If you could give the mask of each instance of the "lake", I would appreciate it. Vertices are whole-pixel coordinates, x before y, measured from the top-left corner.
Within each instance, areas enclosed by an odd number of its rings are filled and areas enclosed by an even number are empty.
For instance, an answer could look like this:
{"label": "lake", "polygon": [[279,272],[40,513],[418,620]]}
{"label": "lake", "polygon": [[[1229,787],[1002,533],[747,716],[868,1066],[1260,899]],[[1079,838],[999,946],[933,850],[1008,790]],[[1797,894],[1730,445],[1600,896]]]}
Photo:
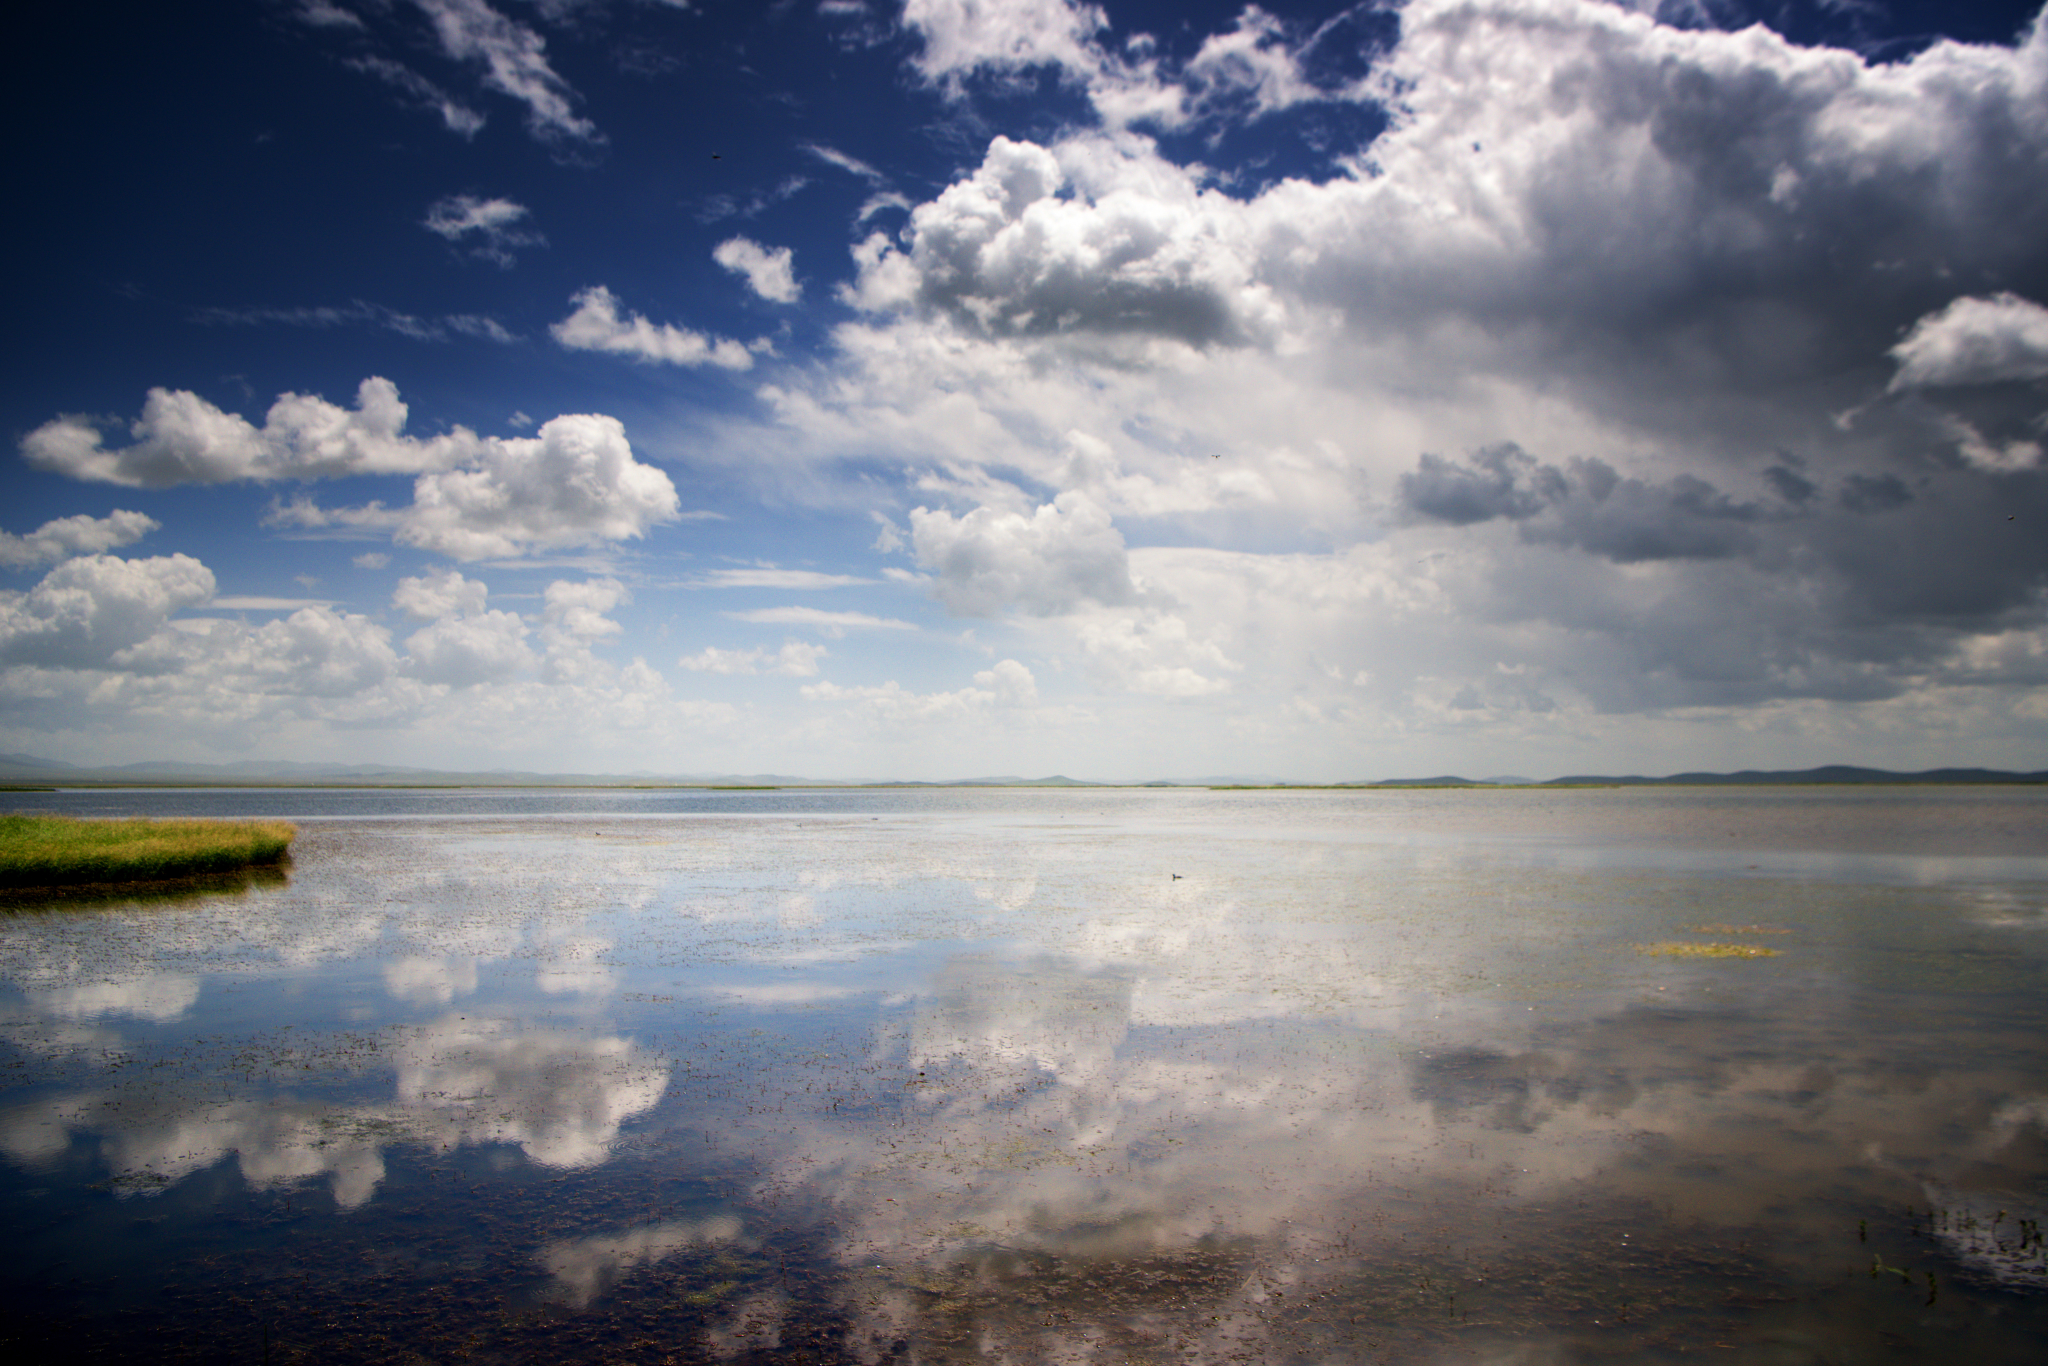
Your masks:
{"label": "lake", "polygon": [[1660,1362],[2043,1361],[2048,1341],[2048,790],[1892,787],[1441,791],[961,790],[247,790],[6,793],[0,807],[92,814],[284,816],[301,823],[288,873],[178,897],[0,913],[0,1203],[9,1253],[0,1280],[0,1340],[14,1361],[413,1362]]}

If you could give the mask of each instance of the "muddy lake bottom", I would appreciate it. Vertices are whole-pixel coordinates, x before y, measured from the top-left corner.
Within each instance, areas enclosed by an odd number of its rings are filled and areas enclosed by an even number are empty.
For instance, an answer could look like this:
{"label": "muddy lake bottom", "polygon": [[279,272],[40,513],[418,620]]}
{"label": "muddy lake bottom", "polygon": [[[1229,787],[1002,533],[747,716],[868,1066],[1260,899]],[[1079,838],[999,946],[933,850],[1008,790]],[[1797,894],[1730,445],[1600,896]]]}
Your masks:
{"label": "muddy lake bottom", "polygon": [[2048,793],[2002,788],[1360,792],[1077,790],[747,792],[211,790],[7,794],[14,810],[285,818],[302,829],[283,877],[0,910],[0,1347],[11,1361],[1089,1363],[2042,1362],[2048,1344]]}

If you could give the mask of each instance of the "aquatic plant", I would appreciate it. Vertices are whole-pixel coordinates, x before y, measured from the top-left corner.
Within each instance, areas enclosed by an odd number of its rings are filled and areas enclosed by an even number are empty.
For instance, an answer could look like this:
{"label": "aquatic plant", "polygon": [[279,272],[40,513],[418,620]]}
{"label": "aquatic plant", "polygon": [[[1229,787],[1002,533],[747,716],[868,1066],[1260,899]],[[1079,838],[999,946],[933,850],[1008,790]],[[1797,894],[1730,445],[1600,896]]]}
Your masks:
{"label": "aquatic plant", "polygon": [[143,881],[159,881],[228,872],[253,865],[273,864],[283,861],[297,828],[289,822],[273,820],[214,820],[86,819],[49,815],[0,815],[0,887],[14,888]]}
{"label": "aquatic plant", "polygon": [[1779,950],[1760,945],[1729,942],[1709,942],[1703,943],[1672,941],[1636,945],[1637,951],[1648,955],[1687,958],[1761,958],[1777,956]]}

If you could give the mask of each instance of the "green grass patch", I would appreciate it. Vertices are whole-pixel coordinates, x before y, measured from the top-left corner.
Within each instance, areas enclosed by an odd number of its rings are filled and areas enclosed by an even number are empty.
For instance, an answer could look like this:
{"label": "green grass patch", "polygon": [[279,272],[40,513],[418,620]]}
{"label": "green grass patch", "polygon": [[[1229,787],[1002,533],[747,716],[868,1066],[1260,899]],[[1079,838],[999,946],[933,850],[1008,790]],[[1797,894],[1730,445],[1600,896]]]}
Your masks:
{"label": "green grass patch", "polygon": [[193,878],[283,862],[297,829],[292,823],[274,820],[220,820],[82,819],[58,815],[0,815],[0,887],[49,887],[88,883],[119,883]]}

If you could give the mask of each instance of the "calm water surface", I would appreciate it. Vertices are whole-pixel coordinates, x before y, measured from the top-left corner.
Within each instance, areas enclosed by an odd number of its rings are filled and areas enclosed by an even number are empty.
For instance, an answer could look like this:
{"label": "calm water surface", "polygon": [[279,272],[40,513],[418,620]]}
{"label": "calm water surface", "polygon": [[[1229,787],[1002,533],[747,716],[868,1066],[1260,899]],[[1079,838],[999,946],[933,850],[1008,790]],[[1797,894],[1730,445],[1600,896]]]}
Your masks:
{"label": "calm water surface", "polygon": [[[302,825],[288,877],[188,897],[0,913],[0,1340],[13,1360],[284,1362],[1664,1362],[2041,1362],[2048,1344],[2048,792],[1982,789],[1284,793],[1175,791],[485,792],[247,791],[7,794],[0,806],[85,813],[286,815]],[[1717,943],[1773,952],[1750,958],[1675,954]]]}

